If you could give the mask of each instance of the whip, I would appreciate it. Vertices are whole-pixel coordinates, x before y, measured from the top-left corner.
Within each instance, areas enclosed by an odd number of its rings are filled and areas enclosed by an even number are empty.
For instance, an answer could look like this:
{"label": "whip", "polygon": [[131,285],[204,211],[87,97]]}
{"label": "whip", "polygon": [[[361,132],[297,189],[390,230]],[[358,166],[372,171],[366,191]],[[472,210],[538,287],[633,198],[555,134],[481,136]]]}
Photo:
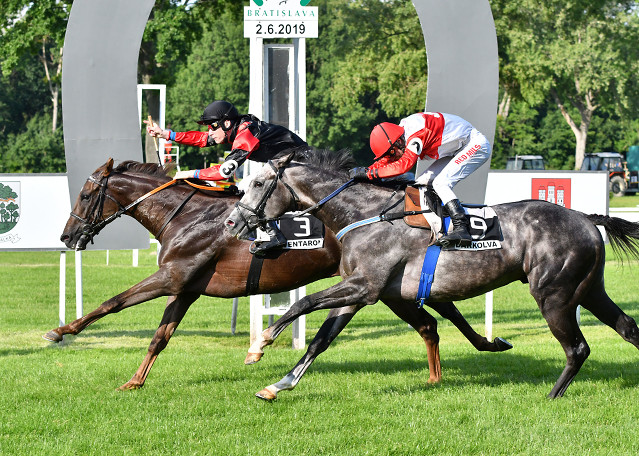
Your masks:
{"label": "whip", "polygon": [[[156,136],[153,136],[155,148],[158,159],[158,165],[161,166],[163,165],[162,162],[160,155],[158,141]],[[151,115],[148,115],[148,120],[153,128],[155,126],[157,125],[153,122]]]}

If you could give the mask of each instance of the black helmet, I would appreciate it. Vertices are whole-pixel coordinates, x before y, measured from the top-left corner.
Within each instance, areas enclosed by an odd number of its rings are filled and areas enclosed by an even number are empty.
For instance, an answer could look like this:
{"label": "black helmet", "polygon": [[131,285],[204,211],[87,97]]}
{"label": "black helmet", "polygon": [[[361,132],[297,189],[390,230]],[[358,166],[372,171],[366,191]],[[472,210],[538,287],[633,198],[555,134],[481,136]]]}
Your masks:
{"label": "black helmet", "polygon": [[218,101],[211,102],[205,109],[198,122],[197,123],[201,125],[209,125],[213,122],[217,121],[232,120],[236,119],[240,117],[238,112],[234,105],[226,101]]}

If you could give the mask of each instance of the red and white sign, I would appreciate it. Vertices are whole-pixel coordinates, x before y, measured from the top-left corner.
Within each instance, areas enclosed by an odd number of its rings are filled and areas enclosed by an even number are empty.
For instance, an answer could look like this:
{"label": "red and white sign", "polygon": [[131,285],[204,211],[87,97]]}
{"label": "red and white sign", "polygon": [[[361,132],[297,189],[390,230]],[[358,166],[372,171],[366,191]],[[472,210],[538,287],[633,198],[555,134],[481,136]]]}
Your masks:
{"label": "red and white sign", "polygon": [[571,209],[571,178],[532,178],[532,191],[531,198],[535,199],[543,200]]}
{"label": "red and white sign", "polygon": [[485,204],[493,205],[530,199],[539,199],[549,201],[571,209],[587,213],[608,214],[608,173],[604,171],[591,171],[587,172],[571,171],[556,171],[552,170],[534,171],[491,170],[488,175],[485,197]]}

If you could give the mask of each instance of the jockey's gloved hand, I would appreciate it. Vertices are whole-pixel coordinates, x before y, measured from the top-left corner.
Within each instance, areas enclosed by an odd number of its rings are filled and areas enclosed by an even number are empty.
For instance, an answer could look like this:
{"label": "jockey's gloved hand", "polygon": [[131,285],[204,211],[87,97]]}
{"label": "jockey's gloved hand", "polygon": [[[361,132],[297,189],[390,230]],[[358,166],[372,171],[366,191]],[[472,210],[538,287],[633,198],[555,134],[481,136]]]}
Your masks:
{"label": "jockey's gloved hand", "polygon": [[366,167],[357,167],[349,170],[349,176],[351,179],[360,180],[368,180],[368,168]]}

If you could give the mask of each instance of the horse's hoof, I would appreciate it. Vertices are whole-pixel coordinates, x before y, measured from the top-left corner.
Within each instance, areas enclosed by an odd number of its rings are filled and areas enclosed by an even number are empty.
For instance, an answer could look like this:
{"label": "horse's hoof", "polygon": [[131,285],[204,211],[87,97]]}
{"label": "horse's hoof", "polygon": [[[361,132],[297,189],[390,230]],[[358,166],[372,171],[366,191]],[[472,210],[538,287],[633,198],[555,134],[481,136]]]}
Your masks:
{"label": "horse's hoof", "polygon": [[46,340],[57,343],[62,341],[63,340],[63,336],[61,336],[56,332],[53,330],[51,330],[41,337]]}
{"label": "horse's hoof", "polygon": [[244,362],[245,365],[249,365],[254,364],[260,361],[263,355],[263,353],[252,353],[248,352]]}
{"label": "horse's hoof", "polygon": [[273,392],[268,388],[270,387],[267,387],[257,393],[256,392],[256,397],[257,397],[266,401],[272,401],[276,399],[277,397],[277,392]]}
{"label": "horse's hoof", "polygon": [[493,341],[493,342],[497,347],[499,352],[500,351],[505,351],[513,348],[513,345],[504,339],[500,337],[496,337]]}
{"label": "horse's hoof", "polygon": [[128,382],[117,388],[117,391],[128,391],[140,389],[142,385],[135,383]]}

